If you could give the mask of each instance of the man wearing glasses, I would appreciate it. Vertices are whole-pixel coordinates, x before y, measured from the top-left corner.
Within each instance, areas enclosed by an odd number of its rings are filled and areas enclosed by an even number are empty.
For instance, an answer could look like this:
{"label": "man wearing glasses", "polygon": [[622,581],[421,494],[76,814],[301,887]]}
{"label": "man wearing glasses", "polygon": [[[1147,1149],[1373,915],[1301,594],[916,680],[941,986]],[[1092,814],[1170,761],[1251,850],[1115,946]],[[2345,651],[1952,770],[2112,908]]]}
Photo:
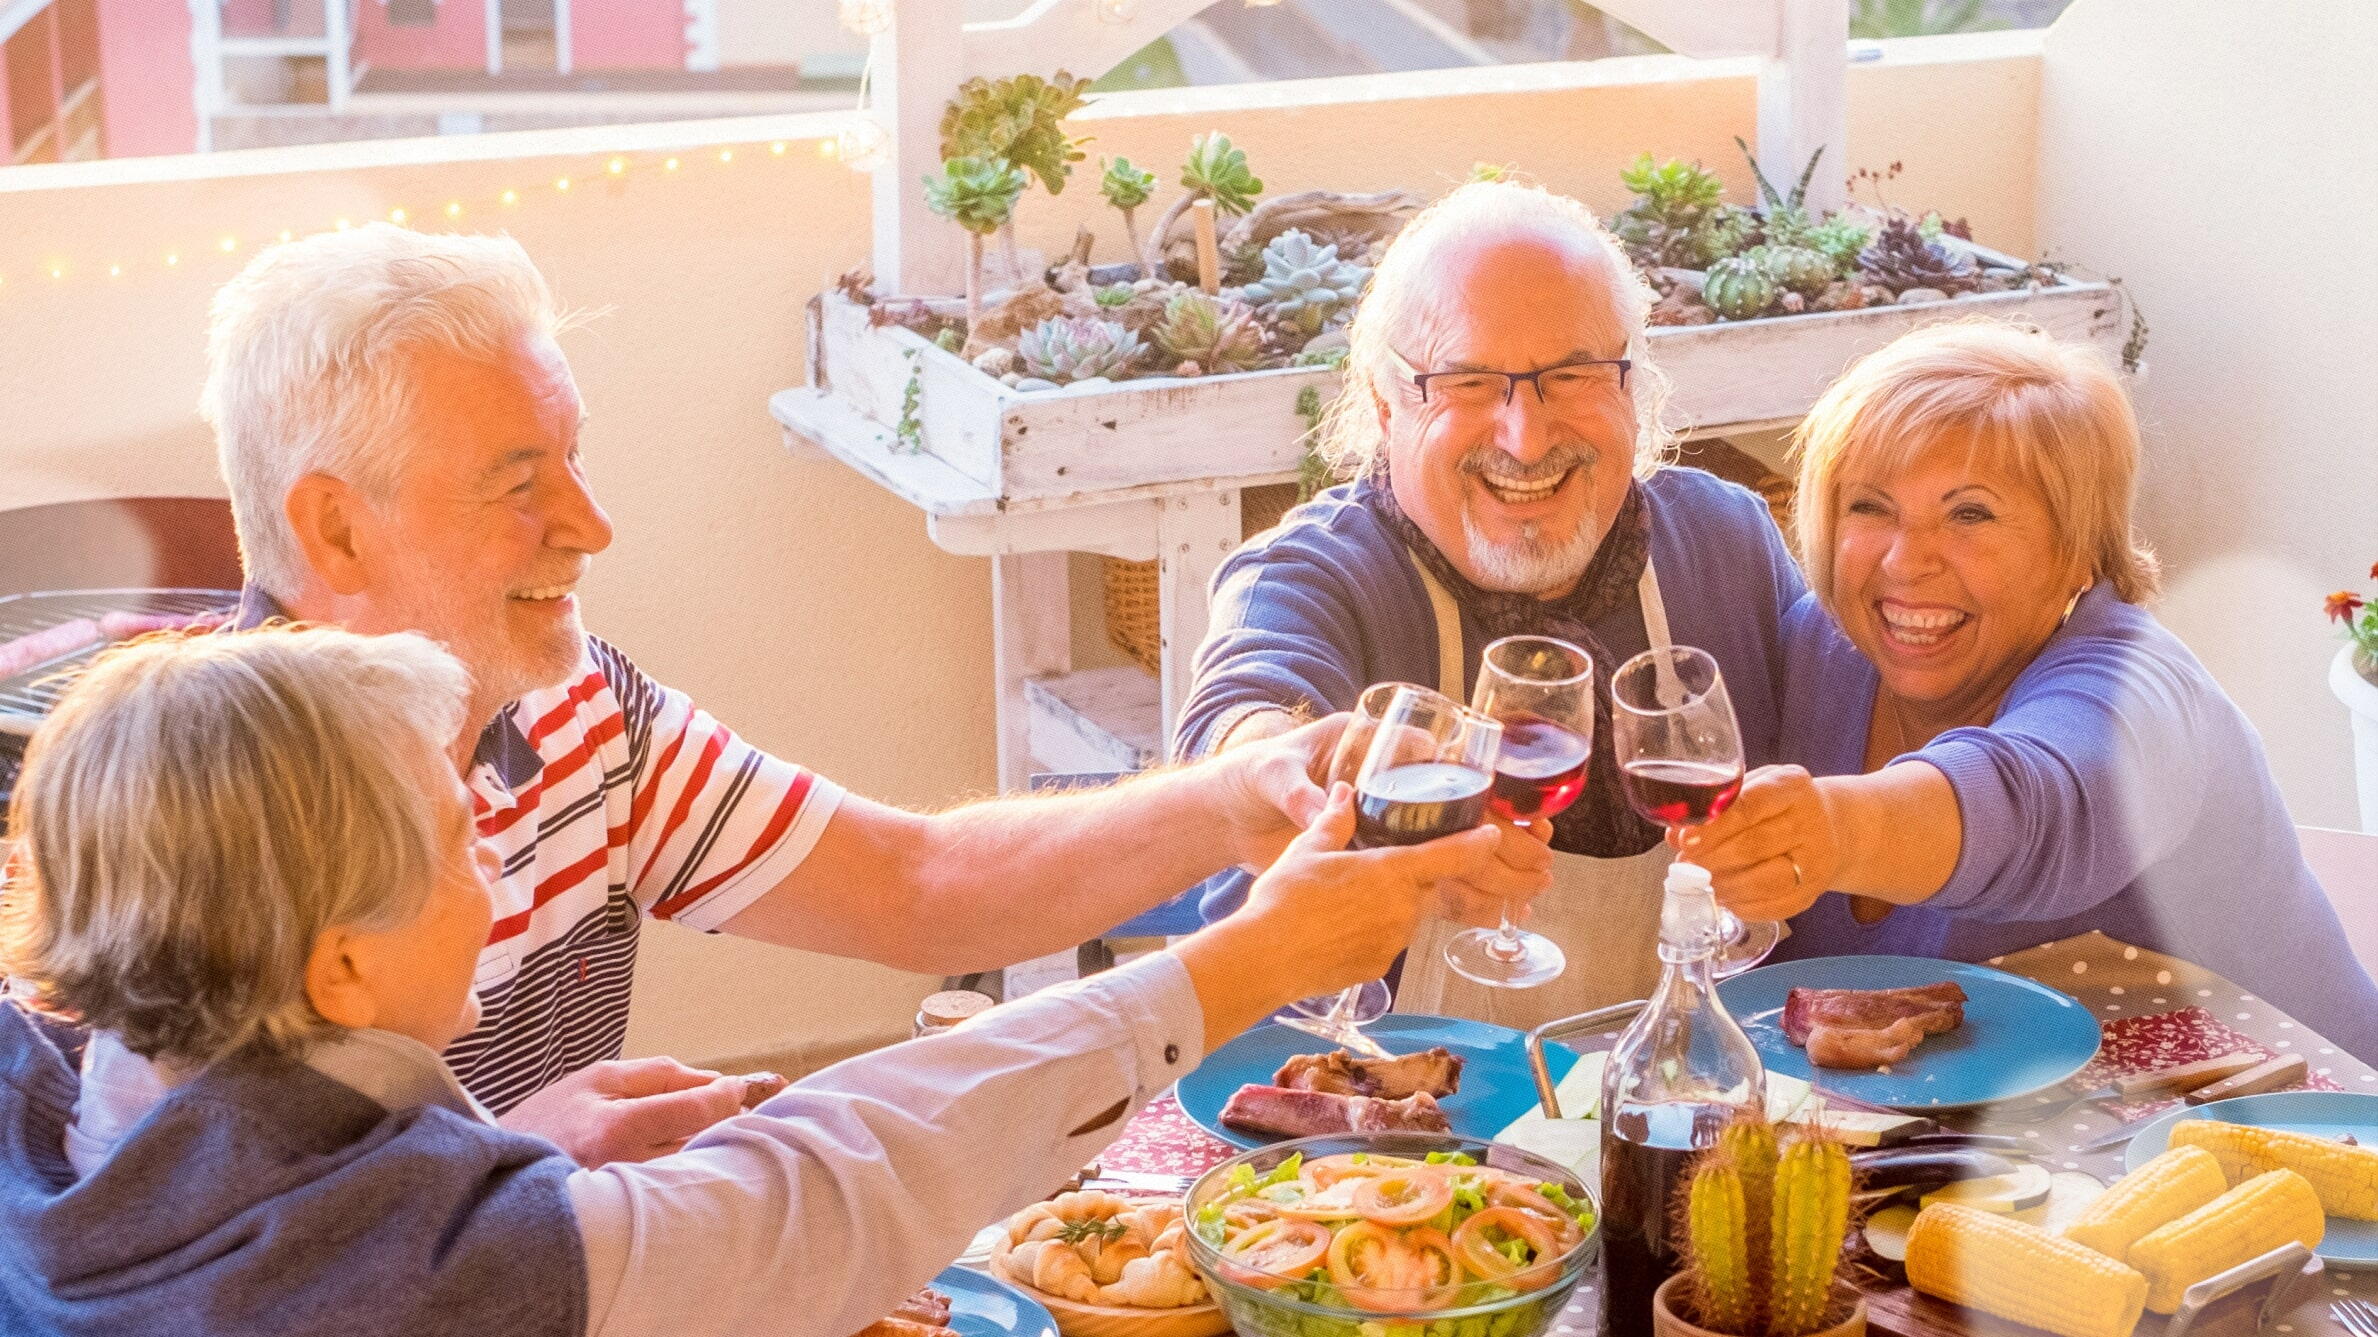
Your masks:
{"label": "man wearing glasses", "polygon": [[1479,183],[1458,188],[1412,222],[1384,255],[1351,331],[1346,386],[1321,428],[1320,450],[1355,481],[1324,493],[1233,555],[1218,574],[1212,621],[1177,735],[1183,756],[1205,755],[1279,733],[1307,714],[1347,709],[1368,683],[1410,680],[1468,701],[1481,648],[1502,635],[1550,634],[1586,647],[1601,681],[1594,753],[1584,797],[1553,823],[1554,890],[1535,901],[1532,926],[1559,941],[1571,963],[1562,977],[1531,990],[1488,989],[1442,966],[1442,923],[1425,925],[1409,953],[1397,1006],[1522,1026],[1647,993],[1657,976],[1656,921],[1667,854],[1658,831],[1625,807],[1608,747],[1608,672],[1655,642],[1696,645],[1716,657],[1734,700],[1750,766],[1775,760],[1781,617],[1805,588],[1762,501],[1745,489],[1666,462],[1668,440],[1657,419],[1664,380],[1645,358],[1644,319],[1651,298],[1612,238],[1579,202],[1515,183]]}

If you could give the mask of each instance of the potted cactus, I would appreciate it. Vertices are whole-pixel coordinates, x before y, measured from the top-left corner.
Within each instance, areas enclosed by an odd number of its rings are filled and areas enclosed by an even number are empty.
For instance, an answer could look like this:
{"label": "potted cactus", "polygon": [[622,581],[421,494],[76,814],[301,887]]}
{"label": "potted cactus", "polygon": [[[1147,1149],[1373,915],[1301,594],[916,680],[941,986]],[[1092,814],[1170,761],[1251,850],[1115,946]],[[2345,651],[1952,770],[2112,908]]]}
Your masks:
{"label": "potted cactus", "polygon": [[1696,1158],[1681,1205],[1675,1234],[1687,1267],[1660,1287],[1654,1298],[1654,1330],[1666,1337],[1864,1337],[1867,1306],[1847,1280],[1852,1168],[1845,1146],[1818,1130],[1800,1126],[1784,1136],[1766,1119],[1746,1118],[1726,1128],[1715,1145]]}

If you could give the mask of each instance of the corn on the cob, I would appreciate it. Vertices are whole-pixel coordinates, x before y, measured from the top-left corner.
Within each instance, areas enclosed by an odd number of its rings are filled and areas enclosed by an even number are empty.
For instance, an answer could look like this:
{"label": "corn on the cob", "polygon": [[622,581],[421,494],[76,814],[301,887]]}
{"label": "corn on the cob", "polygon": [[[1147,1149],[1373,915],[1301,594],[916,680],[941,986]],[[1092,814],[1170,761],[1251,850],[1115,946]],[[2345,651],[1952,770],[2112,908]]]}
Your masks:
{"label": "corn on the cob", "polygon": [[2146,1308],[2165,1315],[2177,1311],[2186,1288],[2292,1241],[2315,1248],[2324,1234],[2325,1214],[2311,1185],[2298,1173],[2283,1169],[2257,1175],[2200,1208],[2147,1234],[2130,1247],[2129,1260],[2148,1281]]}
{"label": "corn on the cob", "polygon": [[2186,1120],[2172,1127],[2172,1145],[2199,1146],[2216,1157],[2233,1186],[2257,1174],[2283,1168],[2295,1171],[2309,1181],[2327,1214],[2359,1220],[2378,1220],[2378,1147],[2347,1146],[2308,1134],[2207,1120]]}
{"label": "corn on the cob", "polygon": [[2148,1233],[2215,1200],[2228,1190],[2228,1182],[2216,1157],[2200,1147],[2172,1147],[2117,1181],[2064,1230],[2064,1236],[2119,1261],[2126,1261],[2131,1245]]}
{"label": "corn on the cob", "polygon": [[1921,1210],[1908,1235],[1906,1266],[1910,1286],[1926,1294],[2066,1337],[2128,1337],[2140,1318],[2148,1283],[2137,1271],[2090,1248],[2009,1217],[1951,1203],[1936,1203]]}

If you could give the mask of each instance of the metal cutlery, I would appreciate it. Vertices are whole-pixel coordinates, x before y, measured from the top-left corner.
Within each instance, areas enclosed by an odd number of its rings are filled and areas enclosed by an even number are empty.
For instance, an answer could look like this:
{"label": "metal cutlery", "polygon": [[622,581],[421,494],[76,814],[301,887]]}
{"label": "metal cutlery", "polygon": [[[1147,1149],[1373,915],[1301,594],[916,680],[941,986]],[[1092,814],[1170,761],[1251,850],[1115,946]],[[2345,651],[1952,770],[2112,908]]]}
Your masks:
{"label": "metal cutlery", "polygon": [[2330,1304],[2330,1314],[2354,1337],[2378,1337],[2378,1305],[2365,1300],[2347,1299]]}
{"label": "metal cutlery", "polygon": [[2042,1122],[2065,1114],[2081,1104],[2105,1101],[2131,1103],[2188,1092],[2246,1071],[2266,1062],[2259,1054],[2243,1053],[2209,1059],[2152,1072],[2121,1077],[2105,1086],[2075,1095],[2061,1103],[2009,1110],[1997,1116],[2005,1121],[2028,1124]]}
{"label": "metal cutlery", "polygon": [[[2308,1072],[2307,1060],[2300,1054],[2269,1060],[2228,1077],[2185,1093],[2182,1098],[2187,1105],[2195,1106],[2243,1095],[2286,1089],[2301,1084]],[[2148,1124],[2164,1116],[2157,1114],[2133,1120],[2078,1146],[2076,1151],[2087,1152],[2101,1150],[2127,1141]]]}

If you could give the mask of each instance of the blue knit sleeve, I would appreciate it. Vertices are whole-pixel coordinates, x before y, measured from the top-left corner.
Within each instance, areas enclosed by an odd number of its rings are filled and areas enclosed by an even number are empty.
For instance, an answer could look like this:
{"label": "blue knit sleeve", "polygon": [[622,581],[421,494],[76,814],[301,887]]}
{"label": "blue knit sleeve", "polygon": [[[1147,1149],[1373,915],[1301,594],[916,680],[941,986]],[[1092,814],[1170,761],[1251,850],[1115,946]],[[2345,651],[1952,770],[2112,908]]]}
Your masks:
{"label": "blue knit sleeve", "polygon": [[2087,912],[2133,883],[2143,871],[2170,856],[2199,824],[2210,780],[2231,768],[2265,766],[2260,755],[2231,755],[2253,744],[2210,727],[2205,694],[2218,690],[2184,665],[2131,635],[2060,635],[2019,679],[1990,727],[1951,730],[1911,756],[1936,766],[1950,781],[1960,806],[1963,840],[1956,870],[1927,906],[1974,919],[1999,922],[2055,920]]}
{"label": "blue knit sleeve", "polygon": [[1261,710],[1280,709],[1321,714],[1350,706],[1363,684],[1357,680],[1364,633],[1347,584],[1319,548],[1294,529],[1278,530],[1232,555],[1217,574],[1207,636],[1196,654],[1191,690],[1176,728],[1176,754],[1186,759],[1206,754],[1242,719]]}

